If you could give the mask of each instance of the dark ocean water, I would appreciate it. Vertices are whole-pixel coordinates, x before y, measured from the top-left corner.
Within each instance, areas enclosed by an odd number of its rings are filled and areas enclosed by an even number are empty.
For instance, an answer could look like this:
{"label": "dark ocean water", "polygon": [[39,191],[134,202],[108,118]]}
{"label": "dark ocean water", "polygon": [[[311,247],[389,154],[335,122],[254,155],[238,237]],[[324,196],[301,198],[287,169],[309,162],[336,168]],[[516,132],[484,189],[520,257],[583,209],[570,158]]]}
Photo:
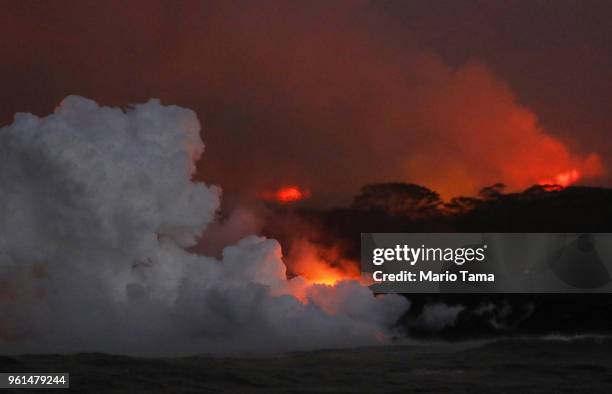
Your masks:
{"label": "dark ocean water", "polygon": [[[300,352],[264,357],[241,357],[223,358],[203,356],[178,358],[140,358],[91,353],[72,355],[37,355],[0,357],[1,372],[69,372],[71,376],[71,391],[105,393],[215,393],[219,392],[240,393],[279,393],[288,392],[311,393],[410,393],[612,393],[612,338],[603,336],[549,337],[538,338],[515,338],[483,342],[437,343],[403,345],[369,348]],[[28,390],[14,390],[22,394]],[[57,394],[60,389],[50,390]],[[37,388],[36,393],[45,392]]]}

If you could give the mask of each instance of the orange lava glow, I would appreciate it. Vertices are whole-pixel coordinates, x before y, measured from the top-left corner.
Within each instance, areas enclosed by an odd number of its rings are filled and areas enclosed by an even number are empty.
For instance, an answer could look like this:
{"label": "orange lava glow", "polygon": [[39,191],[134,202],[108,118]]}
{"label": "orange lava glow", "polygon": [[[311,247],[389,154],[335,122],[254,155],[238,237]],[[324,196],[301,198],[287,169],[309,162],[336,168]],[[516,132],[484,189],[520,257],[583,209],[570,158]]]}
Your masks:
{"label": "orange lava glow", "polygon": [[280,188],[273,192],[264,193],[262,197],[266,200],[273,201],[278,202],[276,203],[286,204],[300,201],[310,197],[310,193],[308,190],[295,185],[290,185],[288,186],[284,186]]}
{"label": "orange lava glow", "polygon": [[292,279],[289,283],[288,293],[304,304],[314,303],[331,314],[335,314],[335,303],[338,299],[336,292],[342,292],[343,285],[349,285],[347,281],[357,281],[364,286],[370,285],[361,274],[359,268],[359,263],[342,257],[340,250],[336,247],[331,247],[313,243],[305,239],[293,241],[289,254],[284,260],[288,275]]}
{"label": "orange lava glow", "polygon": [[331,286],[342,280],[359,280],[361,276],[358,263],[342,257],[337,248],[327,248],[314,245],[306,241],[300,241],[293,245],[288,261],[288,265],[291,272],[304,278],[310,284],[321,284]]}
{"label": "orange lava glow", "polygon": [[307,197],[306,195],[307,193],[296,186],[287,186],[279,189],[276,193],[276,199],[278,202],[285,203],[299,201]]}
{"label": "orange lava glow", "polygon": [[336,267],[328,265],[328,263],[317,259],[311,260],[303,260],[299,275],[304,277],[310,284],[321,284],[333,286],[338,282],[342,280],[355,279],[359,279],[359,271],[350,264],[344,264]]}
{"label": "orange lava glow", "polygon": [[569,186],[577,181],[580,177],[580,173],[577,169],[574,169],[558,174],[552,178],[540,180],[538,183],[541,185],[558,185],[564,187]]}

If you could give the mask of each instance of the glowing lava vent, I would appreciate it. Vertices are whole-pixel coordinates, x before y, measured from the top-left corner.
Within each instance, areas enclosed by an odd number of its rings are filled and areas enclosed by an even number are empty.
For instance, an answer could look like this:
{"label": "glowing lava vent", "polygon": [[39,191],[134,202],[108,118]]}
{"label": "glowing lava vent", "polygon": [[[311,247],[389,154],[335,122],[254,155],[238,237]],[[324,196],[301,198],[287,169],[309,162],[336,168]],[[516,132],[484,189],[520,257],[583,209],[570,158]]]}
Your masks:
{"label": "glowing lava vent", "polygon": [[310,197],[310,191],[295,185],[290,185],[288,186],[283,186],[272,192],[268,192],[263,194],[263,199],[270,201],[274,201],[281,204],[286,204],[301,201],[309,197]]}

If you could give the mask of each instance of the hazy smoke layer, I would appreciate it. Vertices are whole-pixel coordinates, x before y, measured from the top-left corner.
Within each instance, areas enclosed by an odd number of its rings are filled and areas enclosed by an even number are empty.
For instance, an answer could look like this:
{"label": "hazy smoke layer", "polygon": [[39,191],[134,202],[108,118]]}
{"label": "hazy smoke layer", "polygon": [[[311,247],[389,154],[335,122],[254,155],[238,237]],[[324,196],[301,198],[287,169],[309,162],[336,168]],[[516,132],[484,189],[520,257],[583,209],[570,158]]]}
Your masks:
{"label": "hazy smoke layer", "polygon": [[[550,6],[539,2],[453,2],[341,1],[221,1],[109,0],[101,2],[37,2],[36,8],[15,1],[16,6],[6,5],[0,18],[0,36],[20,38],[2,40],[3,106],[0,113],[3,122],[10,107],[42,112],[70,92],[82,92],[104,103],[120,105],[154,96],[195,109],[206,125],[208,151],[199,166],[197,177],[222,185],[226,192],[255,195],[294,183],[313,192],[310,201],[324,205],[346,204],[368,182],[407,181],[425,185],[447,196],[473,193],[496,182],[506,183],[512,191],[522,189],[541,181],[591,183],[605,165],[592,150],[603,152],[602,159],[611,157],[605,132],[610,124],[606,116],[609,96],[607,83],[609,30],[602,10],[592,2],[581,8],[581,18],[572,3],[555,5],[555,18],[550,17]],[[548,114],[544,128],[535,112],[524,103],[538,103]],[[476,35],[491,35],[487,46]],[[523,86],[518,98],[511,83]],[[90,56],[92,43],[96,43],[96,56]],[[583,36],[582,25],[594,34]],[[523,88],[532,79],[531,89]]]}
{"label": "hazy smoke layer", "polygon": [[[215,103],[223,110],[206,114],[206,121],[213,131],[210,145],[220,147],[203,160],[211,165],[202,169],[202,173],[222,174],[223,184],[241,190],[250,188],[257,190],[297,183],[312,190],[312,199],[323,204],[349,200],[364,184],[385,181],[407,181],[425,185],[448,197],[473,193],[487,185],[502,181],[515,191],[540,182],[563,183],[600,175],[602,168],[599,155],[574,151],[552,131],[542,128],[535,113],[521,104],[505,81],[478,60],[458,65],[450,65],[434,53],[415,44],[410,37],[394,37],[381,34],[380,25],[386,22],[361,2],[333,6],[326,2],[298,6],[285,2],[216,7],[202,5],[198,12],[180,13],[188,31],[178,30],[180,44],[173,66],[201,87],[196,95],[198,101]],[[229,152],[237,161],[224,160]],[[206,24],[199,19],[206,14]]]}
{"label": "hazy smoke layer", "polygon": [[[279,243],[252,235],[223,250],[221,260],[185,252],[212,219],[219,205],[220,189],[190,181],[194,163],[203,151],[198,120],[192,111],[173,106],[163,106],[155,99],[125,111],[98,106],[95,102],[74,96],[66,98],[53,114],[42,119],[30,114],[18,114],[13,124],[0,130],[0,328],[0,351],[5,352],[59,352],[92,351],[139,354],[225,353],[247,351],[270,351],[347,346],[372,343],[390,333],[387,329],[408,306],[404,298],[392,296],[375,298],[371,292],[355,282],[345,282],[333,288],[307,285],[300,276],[286,281]],[[300,294],[303,303],[290,294]]]}

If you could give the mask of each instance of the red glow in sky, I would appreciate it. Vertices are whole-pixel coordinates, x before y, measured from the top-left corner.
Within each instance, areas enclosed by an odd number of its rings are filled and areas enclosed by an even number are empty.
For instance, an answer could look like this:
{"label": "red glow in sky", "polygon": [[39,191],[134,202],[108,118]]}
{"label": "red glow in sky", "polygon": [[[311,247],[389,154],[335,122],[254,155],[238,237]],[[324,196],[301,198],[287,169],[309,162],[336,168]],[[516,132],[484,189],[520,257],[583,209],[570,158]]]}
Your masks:
{"label": "red glow in sky", "polygon": [[577,169],[574,169],[558,174],[554,177],[549,179],[545,179],[538,182],[541,185],[558,185],[564,187],[569,186],[577,181],[580,177],[580,173]]}
{"label": "red glow in sky", "polygon": [[276,199],[278,202],[285,203],[296,202],[308,197],[309,193],[301,189],[297,186],[287,186],[281,188],[277,190],[276,195]]}
{"label": "red glow in sky", "polygon": [[275,201],[279,203],[284,204],[296,202],[310,197],[310,192],[305,189],[295,185],[287,185],[289,186],[284,186],[271,193],[264,193],[264,199],[269,200]]}

